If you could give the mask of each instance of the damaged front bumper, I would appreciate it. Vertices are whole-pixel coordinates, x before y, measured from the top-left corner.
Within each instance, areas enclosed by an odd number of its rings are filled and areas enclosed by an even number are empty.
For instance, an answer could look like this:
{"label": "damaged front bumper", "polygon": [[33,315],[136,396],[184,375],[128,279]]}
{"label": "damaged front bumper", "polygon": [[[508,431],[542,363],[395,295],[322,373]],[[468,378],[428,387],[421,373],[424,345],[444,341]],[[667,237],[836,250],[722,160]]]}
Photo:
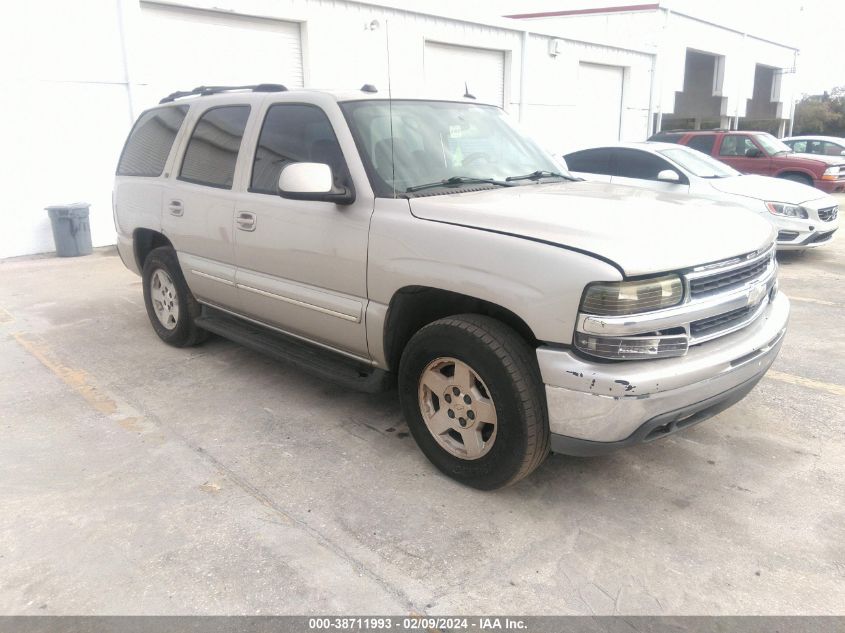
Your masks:
{"label": "damaged front bumper", "polygon": [[575,455],[597,455],[640,442],[659,438],[709,418],[742,399],[764,375],[778,354],[785,334],[789,313],[789,300],[780,292],[755,322],[739,331],[692,347],[684,357],[653,360],[604,363],[585,359],[570,350],[544,346],[537,349],[538,360],[546,390],[553,452]]}

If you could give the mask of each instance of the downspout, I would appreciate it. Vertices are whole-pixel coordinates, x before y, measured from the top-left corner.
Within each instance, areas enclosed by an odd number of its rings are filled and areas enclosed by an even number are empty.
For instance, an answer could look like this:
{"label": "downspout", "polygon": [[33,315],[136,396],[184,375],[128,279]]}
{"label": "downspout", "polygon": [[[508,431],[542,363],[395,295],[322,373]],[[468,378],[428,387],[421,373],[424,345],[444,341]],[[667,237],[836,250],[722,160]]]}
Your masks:
{"label": "downspout", "polygon": [[[788,137],[793,135],[794,122],[798,100],[794,94],[791,100],[791,108],[788,129]],[[793,73],[793,77],[797,77],[797,68],[798,50],[794,50]],[[793,84],[797,83],[793,78]]]}
{"label": "downspout", "polygon": [[520,76],[520,85],[519,114],[518,119],[521,124],[525,119],[525,113],[527,104],[526,89],[527,84],[526,79],[527,60],[529,37],[529,31],[523,31],[521,53]]}
{"label": "downspout", "polygon": [[126,12],[124,6],[125,0],[116,0],[120,41],[125,82],[126,86],[128,105],[129,123],[130,127],[135,121],[135,96],[132,78],[130,71],[131,65],[129,61],[129,48],[127,44]]}
{"label": "downspout", "polygon": [[656,133],[654,115],[654,105],[655,79],[657,59],[657,54],[652,54],[651,67],[650,92],[649,96],[647,130],[647,138]]}

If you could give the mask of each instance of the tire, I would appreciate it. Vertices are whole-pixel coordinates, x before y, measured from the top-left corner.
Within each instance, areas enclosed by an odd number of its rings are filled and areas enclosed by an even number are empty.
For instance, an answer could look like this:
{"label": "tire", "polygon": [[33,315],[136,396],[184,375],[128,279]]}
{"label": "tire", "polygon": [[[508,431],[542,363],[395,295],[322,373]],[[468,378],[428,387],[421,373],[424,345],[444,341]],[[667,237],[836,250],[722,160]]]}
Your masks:
{"label": "tire", "polygon": [[[544,388],[534,352],[516,332],[497,320],[482,315],[466,314],[441,319],[422,328],[411,338],[402,355],[398,375],[400,402],[410,431],[425,456],[443,473],[466,485],[483,490],[490,490],[513,484],[533,472],[549,454],[549,429]],[[470,382],[465,380],[469,369]]]}
{"label": "tire", "polygon": [[780,178],[796,182],[810,186],[814,186],[814,183],[812,179],[802,174],[792,173],[789,173],[779,176]]}
{"label": "tire", "polygon": [[201,307],[188,288],[181,270],[175,251],[170,247],[160,247],[151,251],[144,262],[142,273],[144,300],[148,316],[155,332],[165,343],[177,347],[185,347],[198,344],[207,338],[208,332],[195,325],[195,319],[201,314]]}

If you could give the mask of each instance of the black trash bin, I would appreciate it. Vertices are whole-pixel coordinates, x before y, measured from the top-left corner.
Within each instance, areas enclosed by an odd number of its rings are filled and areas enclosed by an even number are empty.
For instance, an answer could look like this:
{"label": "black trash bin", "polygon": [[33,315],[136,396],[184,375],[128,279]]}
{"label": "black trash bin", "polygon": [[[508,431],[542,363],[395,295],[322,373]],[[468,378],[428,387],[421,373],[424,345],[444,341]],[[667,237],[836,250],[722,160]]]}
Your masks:
{"label": "black trash bin", "polygon": [[65,205],[55,205],[46,207],[51,221],[56,251],[58,257],[70,257],[92,254],[92,245],[89,218],[90,203],[73,203]]}

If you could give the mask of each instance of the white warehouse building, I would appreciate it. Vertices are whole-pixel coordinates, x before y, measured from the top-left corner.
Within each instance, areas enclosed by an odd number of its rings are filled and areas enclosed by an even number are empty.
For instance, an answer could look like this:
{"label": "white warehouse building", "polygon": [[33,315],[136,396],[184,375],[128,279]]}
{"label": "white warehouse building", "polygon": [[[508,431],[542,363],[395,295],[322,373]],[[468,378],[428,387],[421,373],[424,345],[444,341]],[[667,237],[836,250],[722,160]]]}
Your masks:
{"label": "white warehouse building", "polygon": [[[581,27],[561,16],[484,19],[398,7],[385,0],[72,0],[66,1],[32,0],[7,6],[0,32],[4,89],[0,126],[10,160],[4,171],[4,229],[0,234],[0,258],[55,250],[45,205],[78,201],[91,202],[91,227],[95,247],[115,243],[110,200],[114,169],[127,132],[138,114],[172,92],[204,85],[284,84],[290,88],[356,88],[373,83],[383,95],[389,86],[395,96],[430,96],[460,100],[468,90],[478,101],[502,106],[551,152],[560,153],[581,145],[646,138],[679,102],[674,93],[698,95],[708,72],[662,61],[686,38],[678,33],[670,43],[635,37],[622,26]],[[720,117],[746,116],[745,98],[758,97],[752,62],[780,70],[795,51],[778,45],[745,45],[742,65],[733,61],[734,50],[707,48],[705,33],[694,50],[714,51],[712,93],[699,118],[709,117],[717,98]],[[772,92],[763,96],[764,105],[780,117],[792,103],[785,74],[772,74]],[[728,40],[735,32],[709,24]],[[696,79],[687,91],[687,74]],[[648,12],[632,12],[638,21]],[[693,100],[690,111],[704,107]]]}
{"label": "white warehouse building", "polygon": [[[742,119],[774,126],[779,137],[785,134],[794,115],[796,72],[798,48],[732,27],[717,11],[708,10],[706,3],[684,3],[665,0],[647,4],[608,6],[594,0],[572,0],[563,10],[515,14],[507,17],[518,20],[527,28],[539,28],[564,35],[575,35],[598,42],[611,42],[619,46],[633,46],[655,54],[652,127],[655,131],[676,126],[697,129],[711,127],[737,129]],[[784,32],[793,26],[783,23]]]}

